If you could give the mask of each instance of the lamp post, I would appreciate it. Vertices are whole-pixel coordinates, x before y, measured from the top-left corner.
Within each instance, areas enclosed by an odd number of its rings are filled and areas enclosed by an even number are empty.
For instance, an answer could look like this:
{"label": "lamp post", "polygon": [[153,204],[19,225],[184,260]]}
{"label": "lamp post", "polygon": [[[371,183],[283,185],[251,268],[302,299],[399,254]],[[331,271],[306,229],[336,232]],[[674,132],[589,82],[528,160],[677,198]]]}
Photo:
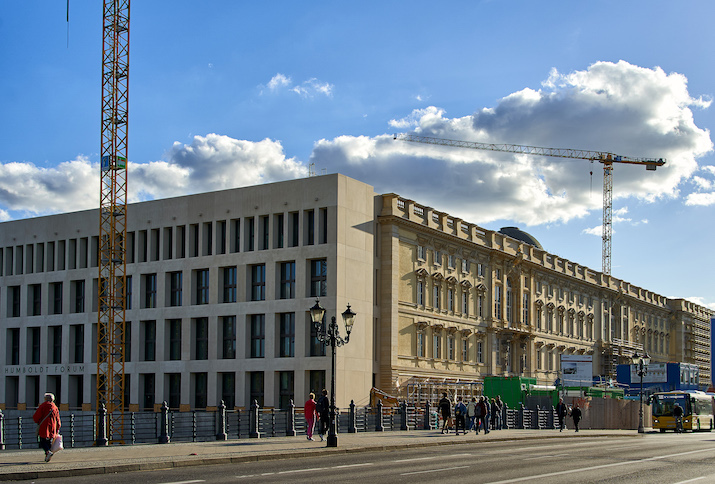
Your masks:
{"label": "lamp post", "polygon": [[638,433],[644,433],[643,410],[643,377],[647,372],[647,368],[650,362],[650,357],[645,350],[643,355],[640,355],[636,352],[632,357],[632,361],[636,368],[636,372],[640,379],[640,401],[639,416]]}
{"label": "lamp post", "polygon": [[330,394],[331,398],[330,409],[330,420],[327,441],[327,447],[337,447],[336,417],[335,394],[336,378],[335,374],[336,360],[336,347],[342,346],[348,343],[356,315],[351,309],[348,303],[347,309],[341,314],[345,325],[346,336],[344,339],[340,336],[338,327],[335,316],[332,317],[330,323],[326,325],[323,321],[326,310],[319,305],[319,299],[317,299],[315,304],[310,310],[311,318],[316,330],[317,340],[325,346],[330,346],[331,350],[331,387]]}

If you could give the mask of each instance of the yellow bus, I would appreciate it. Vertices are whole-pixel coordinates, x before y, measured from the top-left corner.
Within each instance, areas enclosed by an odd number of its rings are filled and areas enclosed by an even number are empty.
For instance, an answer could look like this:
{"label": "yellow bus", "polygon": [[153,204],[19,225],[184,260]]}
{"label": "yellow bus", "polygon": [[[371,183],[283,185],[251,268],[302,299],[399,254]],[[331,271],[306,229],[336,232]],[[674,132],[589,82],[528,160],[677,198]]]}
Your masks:
{"label": "yellow bus", "polygon": [[715,403],[712,395],[699,391],[673,391],[653,394],[649,399],[652,406],[652,413],[653,429],[659,429],[661,433],[670,430],[676,431],[676,422],[672,412],[676,403],[683,409],[682,426],[683,430],[700,431],[712,431],[715,419],[714,413]]}

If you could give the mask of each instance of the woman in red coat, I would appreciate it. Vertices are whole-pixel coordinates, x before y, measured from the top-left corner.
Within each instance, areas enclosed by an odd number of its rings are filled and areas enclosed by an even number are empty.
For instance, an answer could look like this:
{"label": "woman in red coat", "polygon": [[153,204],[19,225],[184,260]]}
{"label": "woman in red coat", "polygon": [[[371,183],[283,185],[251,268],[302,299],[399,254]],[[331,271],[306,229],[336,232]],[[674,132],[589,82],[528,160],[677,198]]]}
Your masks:
{"label": "woman in red coat", "polygon": [[316,414],[316,409],[315,394],[311,392],[309,395],[309,399],[305,402],[304,409],[305,416],[306,422],[306,429],[307,439],[313,441],[313,432]]}
{"label": "woman in red coat", "polygon": [[45,452],[45,462],[49,462],[53,454],[50,449],[54,438],[58,433],[61,426],[59,411],[57,407],[54,403],[54,396],[51,392],[44,395],[45,400],[38,408],[34,414],[33,419],[39,426],[38,431],[39,445]]}

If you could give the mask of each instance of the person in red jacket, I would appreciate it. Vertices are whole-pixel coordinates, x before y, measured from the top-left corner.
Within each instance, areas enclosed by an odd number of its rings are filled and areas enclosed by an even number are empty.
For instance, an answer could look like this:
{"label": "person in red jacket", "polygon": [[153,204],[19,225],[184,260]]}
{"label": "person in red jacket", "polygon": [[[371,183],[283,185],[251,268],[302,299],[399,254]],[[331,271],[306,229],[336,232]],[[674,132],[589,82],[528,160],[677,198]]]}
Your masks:
{"label": "person in red jacket", "polygon": [[316,409],[315,394],[311,392],[309,395],[309,399],[305,402],[304,406],[304,410],[306,422],[306,431],[307,439],[313,441],[313,434],[314,426],[316,415]]}
{"label": "person in red jacket", "polygon": [[45,462],[49,462],[53,455],[50,449],[54,438],[58,433],[61,426],[59,411],[54,402],[55,396],[51,393],[45,393],[44,397],[45,401],[39,406],[33,416],[33,420],[39,425],[38,431],[39,445],[45,452]]}

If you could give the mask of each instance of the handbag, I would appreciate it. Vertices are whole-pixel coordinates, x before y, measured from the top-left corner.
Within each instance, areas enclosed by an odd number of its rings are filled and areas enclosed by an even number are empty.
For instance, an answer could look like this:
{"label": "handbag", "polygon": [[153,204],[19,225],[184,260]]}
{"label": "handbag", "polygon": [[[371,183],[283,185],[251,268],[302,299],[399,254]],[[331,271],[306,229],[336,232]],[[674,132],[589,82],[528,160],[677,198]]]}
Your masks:
{"label": "handbag", "polygon": [[39,430],[42,424],[52,413],[53,412],[49,412],[40,422],[37,426],[36,433],[36,434],[39,438]]}
{"label": "handbag", "polygon": [[63,438],[61,434],[57,434],[53,440],[51,445],[50,452],[55,453],[59,451],[64,449],[63,444]]}

